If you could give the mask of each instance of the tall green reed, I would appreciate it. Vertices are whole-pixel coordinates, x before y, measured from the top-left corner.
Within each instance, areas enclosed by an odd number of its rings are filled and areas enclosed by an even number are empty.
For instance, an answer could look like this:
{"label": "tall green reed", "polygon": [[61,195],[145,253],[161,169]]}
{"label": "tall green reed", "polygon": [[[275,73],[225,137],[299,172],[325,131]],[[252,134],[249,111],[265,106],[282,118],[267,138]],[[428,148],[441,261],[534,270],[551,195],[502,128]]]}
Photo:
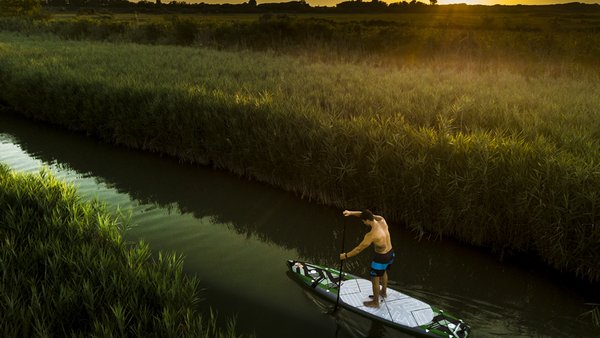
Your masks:
{"label": "tall green reed", "polygon": [[593,281],[600,281],[600,268],[597,257],[600,173],[598,165],[600,120],[596,112],[600,102],[598,72],[520,73],[498,62],[493,69],[477,62],[437,64],[401,68],[369,67],[360,64],[312,62],[306,59],[243,51],[235,53],[196,48],[63,41],[52,39],[29,38],[3,33],[0,48],[0,98],[26,115],[93,135],[106,141],[174,156],[184,161],[207,164],[287,189],[312,200],[342,207],[372,207],[394,221],[405,223],[418,232],[454,237],[504,253],[527,252],[539,255],[548,265]]}
{"label": "tall green reed", "polygon": [[36,175],[13,173],[0,164],[0,234],[3,242],[0,248],[1,283],[0,288],[0,310],[3,314],[0,331],[3,337],[40,336],[139,336],[162,337],[166,336],[221,337],[236,336],[233,324],[223,329],[217,327],[214,315],[202,316],[199,309],[198,278],[182,275],[182,256],[159,254],[158,259],[153,258],[147,243],[125,243],[118,229],[122,219],[111,216],[99,202],[82,202],[73,187],[59,181],[45,170]]}

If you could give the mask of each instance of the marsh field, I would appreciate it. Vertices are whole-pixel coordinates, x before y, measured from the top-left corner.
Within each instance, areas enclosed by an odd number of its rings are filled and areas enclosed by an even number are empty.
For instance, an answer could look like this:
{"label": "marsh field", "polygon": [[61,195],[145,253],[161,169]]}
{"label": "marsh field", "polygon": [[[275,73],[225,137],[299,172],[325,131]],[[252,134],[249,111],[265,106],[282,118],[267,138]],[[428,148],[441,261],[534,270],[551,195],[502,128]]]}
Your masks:
{"label": "marsh field", "polygon": [[115,14],[105,10],[79,13],[49,12],[37,18],[0,17],[0,103],[31,118],[78,131],[112,144],[168,155],[188,163],[207,165],[289,191],[310,201],[341,208],[373,208],[395,226],[411,229],[416,236],[430,239],[448,237],[504,257],[531,255],[560,273],[596,286],[600,280],[600,82],[600,9],[592,5],[584,11],[494,8],[471,10],[467,7],[416,13],[363,14]]}

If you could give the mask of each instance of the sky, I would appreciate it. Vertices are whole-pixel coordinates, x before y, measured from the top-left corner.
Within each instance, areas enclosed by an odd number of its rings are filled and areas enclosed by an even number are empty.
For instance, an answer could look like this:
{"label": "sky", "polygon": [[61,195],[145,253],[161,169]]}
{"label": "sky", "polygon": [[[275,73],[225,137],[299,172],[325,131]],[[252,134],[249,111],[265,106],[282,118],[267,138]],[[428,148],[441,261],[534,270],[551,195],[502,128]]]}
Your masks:
{"label": "sky", "polygon": [[[536,5],[555,4],[575,2],[588,3],[594,4],[595,3],[600,3],[600,0],[570,0],[565,1],[555,0],[438,0],[438,4],[442,5],[446,4],[459,3],[473,4],[490,5],[500,4],[503,5],[515,5],[519,4],[526,5]],[[332,7],[336,4],[346,0],[304,0],[312,6],[328,6]],[[197,3],[201,2],[208,3],[230,3],[235,4],[247,2],[249,0],[182,0],[188,3]],[[271,2],[287,2],[293,0],[257,0],[257,4]],[[404,0],[381,0],[388,3],[399,2]],[[421,2],[429,3],[429,0],[417,0]],[[170,1],[163,1],[164,4]],[[372,1],[370,0],[362,0],[365,1]],[[410,2],[410,0],[405,1]]]}
{"label": "sky", "polygon": [[[439,0],[438,3],[440,4],[463,3],[472,4],[493,5],[497,4],[504,5],[515,5],[519,4],[526,5],[538,5],[555,4],[577,2],[595,4],[600,2],[599,0],[592,1],[580,0],[563,1],[541,0],[463,0]],[[318,0],[321,1],[329,1],[327,0]]]}

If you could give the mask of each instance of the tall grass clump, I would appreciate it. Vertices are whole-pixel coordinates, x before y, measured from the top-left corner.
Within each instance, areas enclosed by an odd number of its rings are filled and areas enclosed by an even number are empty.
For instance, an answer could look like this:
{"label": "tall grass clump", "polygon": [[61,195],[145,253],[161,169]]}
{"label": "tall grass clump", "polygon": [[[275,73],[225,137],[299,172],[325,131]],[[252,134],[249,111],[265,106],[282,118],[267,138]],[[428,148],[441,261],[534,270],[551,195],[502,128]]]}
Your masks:
{"label": "tall grass clump", "polygon": [[235,53],[198,48],[79,42],[24,37],[3,33],[0,37],[0,100],[29,116],[93,135],[111,143],[175,156],[183,161],[212,165],[295,192],[310,199],[341,207],[372,207],[392,221],[405,223],[417,232],[453,237],[507,254],[525,252],[537,255],[551,266],[597,283],[600,279],[599,249],[600,159],[600,90],[597,71],[585,74],[567,67],[563,71],[517,72],[499,62],[492,69],[475,62],[442,65],[436,64],[400,68],[370,67],[361,64],[312,62],[305,59],[245,51]]}
{"label": "tall grass clump", "polygon": [[73,187],[59,181],[45,170],[36,175],[12,172],[0,165],[0,278],[0,312],[2,316],[0,331],[1,337],[54,336],[121,336],[167,337],[174,336],[205,337],[224,337],[235,336],[233,325],[226,330],[218,329],[214,316],[203,318],[198,309],[198,278],[182,275],[182,256],[160,254],[154,259],[146,243],[128,244],[122,238],[123,225],[119,219],[110,215],[100,203],[81,201]]}

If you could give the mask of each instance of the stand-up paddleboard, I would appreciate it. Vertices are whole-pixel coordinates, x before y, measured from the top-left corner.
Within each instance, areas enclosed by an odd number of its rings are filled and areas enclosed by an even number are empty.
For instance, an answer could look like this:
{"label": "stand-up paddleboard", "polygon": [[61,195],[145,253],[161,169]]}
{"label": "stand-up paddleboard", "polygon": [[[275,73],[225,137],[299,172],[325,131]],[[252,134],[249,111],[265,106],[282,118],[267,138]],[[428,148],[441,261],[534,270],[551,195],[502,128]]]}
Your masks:
{"label": "stand-up paddleboard", "polygon": [[299,282],[331,302],[336,303],[339,291],[339,306],[364,316],[381,322],[389,326],[414,335],[434,337],[453,337],[466,338],[470,332],[470,327],[461,320],[443,311],[433,307],[428,304],[392,289],[387,288],[387,298],[381,298],[379,308],[372,308],[364,306],[363,301],[369,300],[369,295],[372,295],[372,282],[344,272],[340,287],[340,274],[338,270],[303,262],[288,260],[287,264],[292,274]]}

